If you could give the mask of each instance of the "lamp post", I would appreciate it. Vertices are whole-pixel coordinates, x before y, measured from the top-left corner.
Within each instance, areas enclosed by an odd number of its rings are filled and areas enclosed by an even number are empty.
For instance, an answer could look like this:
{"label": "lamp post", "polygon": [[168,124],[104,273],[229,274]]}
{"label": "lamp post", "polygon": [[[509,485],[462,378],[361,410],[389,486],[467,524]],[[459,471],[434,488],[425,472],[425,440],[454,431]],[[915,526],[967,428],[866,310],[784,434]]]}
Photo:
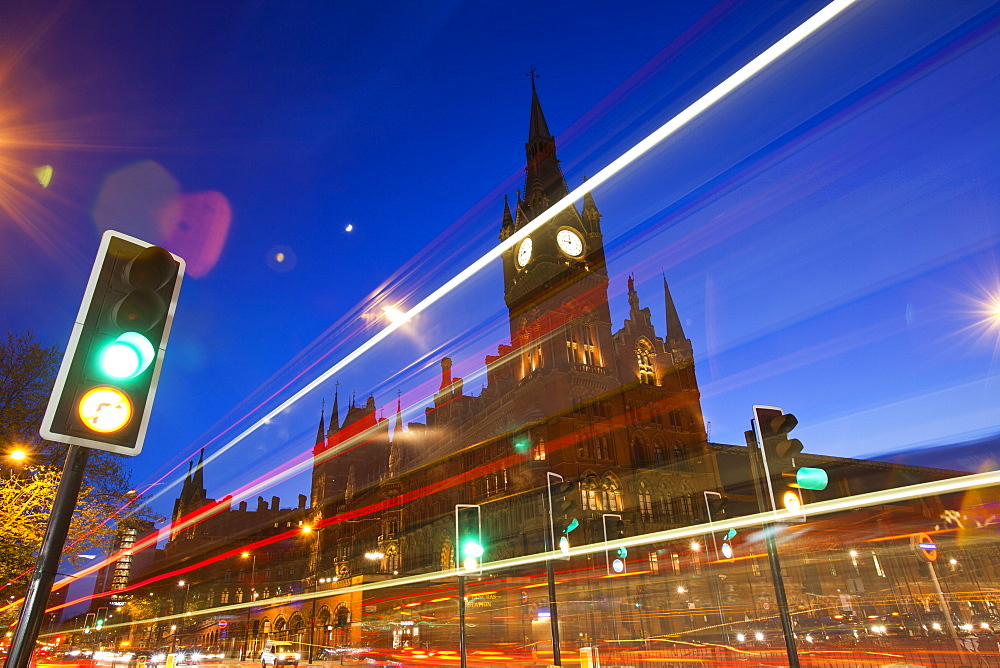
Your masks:
{"label": "lamp post", "polygon": [[[251,558],[251,572],[248,590],[248,597],[252,603],[256,598],[254,587],[256,558],[256,554],[252,554],[248,552],[242,552],[240,558]],[[243,646],[241,650],[241,660],[245,661],[247,657],[249,649],[250,620],[252,605],[248,605],[246,619]]]}

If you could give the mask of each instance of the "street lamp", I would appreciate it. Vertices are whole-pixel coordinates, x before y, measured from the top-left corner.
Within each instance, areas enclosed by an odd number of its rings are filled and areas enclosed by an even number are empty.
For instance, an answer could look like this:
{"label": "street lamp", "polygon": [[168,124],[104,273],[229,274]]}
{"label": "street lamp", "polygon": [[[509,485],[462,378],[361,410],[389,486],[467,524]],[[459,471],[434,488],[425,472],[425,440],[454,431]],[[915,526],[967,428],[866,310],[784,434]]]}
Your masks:
{"label": "street lamp", "polygon": [[[248,597],[252,603],[256,599],[256,594],[254,588],[255,575],[256,555],[245,551],[240,554],[241,559],[251,558],[251,572],[248,589]],[[246,660],[249,650],[250,619],[252,606],[248,606],[247,611],[243,646],[241,652],[242,657],[241,660]]]}

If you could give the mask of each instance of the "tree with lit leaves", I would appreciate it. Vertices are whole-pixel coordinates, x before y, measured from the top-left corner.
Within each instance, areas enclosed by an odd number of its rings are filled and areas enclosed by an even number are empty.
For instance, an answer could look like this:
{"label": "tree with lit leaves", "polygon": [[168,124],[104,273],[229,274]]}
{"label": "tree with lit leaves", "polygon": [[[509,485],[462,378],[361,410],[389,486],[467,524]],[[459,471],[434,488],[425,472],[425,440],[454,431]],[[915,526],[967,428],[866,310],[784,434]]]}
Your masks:
{"label": "tree with lit leaves", "polygon": [[[67,446],[41,439],[39,429],[62,356],[56,346],[46,348],[34,340],[34,333],[30,330],[22,334],[8,333],[5,341],[0,341],[0,491],[0,583],[15,583],[3,590],[6,596],[23,593],[43,537],[61,475]],[[120,455],[95,450],[90,453],[81,490],[63,555],[74,565],[79,565],[82,553],[109,553],[117,530],[134,519],[159,520],[147,510],[127,514],[118,512],[131,498],[131,474]],[[22,457],[14,458],[15,451],[23,453]]]}

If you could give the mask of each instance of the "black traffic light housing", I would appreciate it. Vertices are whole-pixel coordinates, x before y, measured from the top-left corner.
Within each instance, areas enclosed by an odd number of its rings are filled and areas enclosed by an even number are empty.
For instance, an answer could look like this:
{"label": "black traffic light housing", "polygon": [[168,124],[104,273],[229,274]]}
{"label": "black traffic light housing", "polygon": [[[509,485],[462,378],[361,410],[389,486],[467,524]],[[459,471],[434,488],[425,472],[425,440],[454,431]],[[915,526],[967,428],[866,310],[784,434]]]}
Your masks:
{"label": "black traffic light housing", "polygon": [[185,267],[184,260],[159,247],[114,231],[106,231],[103,237],[39,433],[46,439],[128,455],[136,455],[141,451]]}
{"label": "black traffic light housing", "polygon": [[794,460],[803,451],[803,445],[798,439],[790,438],[789,433],[799,424],[797,419],[793,414],[783,412],[781,408],[766,406],[753,406],[766,473],[769,477],[772,504],[776,510],[782,508],[794,514],[801,514],[802,498],[800,489],[822,490],[826,488],[828,481],[826,472],[820,468],[799,467]]}
{"label": "black traffic light housing", "polygon": [[[628,554],[626,546],[614,546],[606,545],[605,550],[607,570],[608,574],[618,574],[625,573],[627,569],[626,559]],[[603,514],[603,521],[605,537],[605,544],[624,539],[626,535],[626,528],[621,516],[616,514]]]}
{"label": "black traffic light housing", "polygon": [[[547,483],[551,517],[551,541],[552,549],[559,549],[564,555],[568,555],[570,544],[569,534],[580,526],[579,514],[580,508],[576,482],[564,480],[557,474],[549,472],[547,476]],[[559,478],[555,482],[552,478]]]}
{"label": "black traffic light housing", "polygon": [[481,514],[481,506],[472,504],[457,504],[455,508],[456,566],[460,571],[471,573],[480,573],[482,568],[482,561],[485,551],[482,533]]}

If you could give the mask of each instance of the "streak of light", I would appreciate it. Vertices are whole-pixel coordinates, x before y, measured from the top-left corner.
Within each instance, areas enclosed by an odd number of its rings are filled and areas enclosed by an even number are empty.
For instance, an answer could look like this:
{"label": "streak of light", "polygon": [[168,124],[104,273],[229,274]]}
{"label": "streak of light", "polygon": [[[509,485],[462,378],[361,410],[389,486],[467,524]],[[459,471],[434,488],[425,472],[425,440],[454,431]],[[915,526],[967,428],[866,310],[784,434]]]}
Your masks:
{"label": "streak of light", "polygon": [[400,325],[410,320],[410,315],[402,311],[395,306],[383,306],[381,310],[389,321],[395,325]]}
{"label": "streak of light", "polygon": [[[469,265],[412,307],[408,313],[410,317],[417,315],[442,299],[478,273],[491,265],[523,239],[550,221],[561,212],[616,175],[779,59],[790,50],[831,21],[859,0],[834,0],[749,62],[576,188],[536,218]],[[405,323],[394,323],[379,331],[264,416],[245,429],[212,455],[206,464],[223,454],[327,380],[392,334]]]}

